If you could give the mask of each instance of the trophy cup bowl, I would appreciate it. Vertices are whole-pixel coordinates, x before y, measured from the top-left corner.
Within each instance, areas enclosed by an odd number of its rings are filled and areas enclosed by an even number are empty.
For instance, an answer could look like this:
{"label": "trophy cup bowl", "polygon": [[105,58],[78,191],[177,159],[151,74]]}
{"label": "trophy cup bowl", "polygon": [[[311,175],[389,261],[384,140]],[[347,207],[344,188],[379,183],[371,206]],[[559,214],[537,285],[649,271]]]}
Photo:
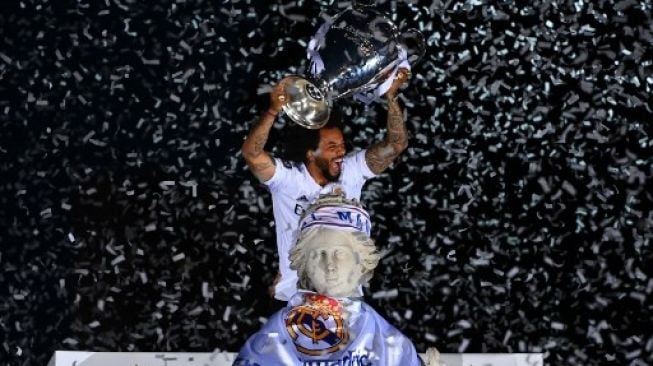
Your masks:
{"label": "trophy cup bowl", "polygon": [[302,126],[309,129],[317,129],[326,124],[329,118],[330,105],[325,95],[314,83],[303,77],[296,75],[292,75],[284,78],[285,88],[286,102],[282,108],[293,121]]}
{"label": "trophy cup bowl", "polygon": [[366,5],[359,4],[338,14],[318,30],[309,47],[312,62],[307,71],[307,76],[292,75],[284,79],[288,101],[283,107],[284,112],[295,122],[306,128],[313,129],[321,128],[329,119],[331,105],[334,100],[358,93],[367,92],[375,88],[389,77],[391,70],[401,62],[399,57],[401,49],[408,49],[407,43],[414,42],[416,51],[406,60],[411,63],[417,62],[425,53],[425,43],[423,35],[413,28],[401,34],[395,24],[385,15]]}

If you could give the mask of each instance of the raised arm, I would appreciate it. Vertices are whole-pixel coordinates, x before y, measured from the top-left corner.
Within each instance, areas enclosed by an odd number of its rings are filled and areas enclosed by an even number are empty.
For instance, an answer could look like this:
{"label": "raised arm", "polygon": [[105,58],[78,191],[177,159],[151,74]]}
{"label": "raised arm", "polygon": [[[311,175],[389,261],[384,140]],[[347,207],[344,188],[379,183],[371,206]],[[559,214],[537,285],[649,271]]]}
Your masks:
{"label": "raised arm", "polygon": [[393,162],[408,146],[408,136],[402,109],[396,97],[400,86],[408,79],[410,74],[408,70],[402,69],[385,95],[388,101],[387,131],[384,140],[371,146],[367,149],[365,157],[367,165],[373,173],[379,174],[386,170]]}
{"label": "raised arm", "polygon": [[241,148],[242,154],[250,170],[259,180],[264,181],[271,179],[275,172],[275,162],[270,153],[264,150],[270,131],[278,114],[286,100],[284,92],[285,89],[282,80],[273,90],[270,95],[270,107],[259,119],[257,123],[252,127]]}

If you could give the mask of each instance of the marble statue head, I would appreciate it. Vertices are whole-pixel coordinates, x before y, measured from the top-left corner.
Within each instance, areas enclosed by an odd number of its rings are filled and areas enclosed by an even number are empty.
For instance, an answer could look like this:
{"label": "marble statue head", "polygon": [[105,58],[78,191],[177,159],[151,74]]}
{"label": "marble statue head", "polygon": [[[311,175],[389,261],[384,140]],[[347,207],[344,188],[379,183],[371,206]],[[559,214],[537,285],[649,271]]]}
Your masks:
{"label": "marble statue head", "polygon": [[345,200],[341,195],[322,196],[316,203],[309,208],[300,221],[298,241],[290,252],[290,267],[298,272],[298,288],[310,290],[333,297],[354,297],[360,284],[365,284],[372,276],[373,271],[382,256],[377,252],[374,242],[369,236],[371,226],[368,213],[354,202]]}

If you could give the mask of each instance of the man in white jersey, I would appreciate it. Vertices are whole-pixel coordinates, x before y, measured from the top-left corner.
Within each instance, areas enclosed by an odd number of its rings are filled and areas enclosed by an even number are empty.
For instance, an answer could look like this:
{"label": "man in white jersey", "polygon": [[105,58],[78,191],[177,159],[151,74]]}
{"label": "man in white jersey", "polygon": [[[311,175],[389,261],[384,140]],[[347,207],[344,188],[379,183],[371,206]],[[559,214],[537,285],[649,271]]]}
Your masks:
{"label": "man in white jersey", "polygon": [[[342,191],[348,199],[360,200],[361,190],[366,180],[385,171],[407,146],[408,138],[402,109],[397,100],[397,94],[400,87],[409,77],[409,71],[403,69],[398,72],[397,77],[385,95],[388,103],[387,130],[385,139],[371,146],[365,150],[353,151],[347,154],[342,130],[333,119],[318,131],[292,126],[287,126],[297,134],[285,146],[288,158],[284,160],[274,157],[264,149],[271,128],[287,99],[284,93],[285,88],[282,81],[273,90],[270,97],[270,106],[251,129],[241,149],[242,153],[251,172],[271,190],[278,248],[280,277],[275,287],[275,298],[286,302],[296,291],[297,274],[289,267],[288,253],[296,241],[298,220],[304,209],[322,193],[329,193],[335,190]],[[333,113],[335,119],[340,113]]]}

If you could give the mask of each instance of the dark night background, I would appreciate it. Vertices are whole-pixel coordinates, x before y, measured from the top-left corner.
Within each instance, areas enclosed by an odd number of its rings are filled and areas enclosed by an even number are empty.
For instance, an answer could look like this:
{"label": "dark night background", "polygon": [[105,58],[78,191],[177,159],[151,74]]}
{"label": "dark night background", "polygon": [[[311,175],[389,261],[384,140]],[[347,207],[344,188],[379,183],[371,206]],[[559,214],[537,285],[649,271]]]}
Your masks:
{"label": "dark night background", "polygon": [[[195,1],[139,2],[131,0],[5,2],[0,21],[0,364],[45,364],[54,350],[137,351],[236,351],[269,314],[267,291],[277,263],[270,197],[245,167],[238,148],[251,125],[267,106],[269,84],[305,69],[305,45],[321,22],[320,13],[333,14],[348,4],[331,1]],[[373,215],[376,243],[388,253],[377,270],[366,300],[413,340],[420,352],[433,345],[443,352],[543,352],[549,365],[646,365],[653,362],[652,175],[653,5],[652,1],[531,1],[529,5],[508,1],[405,1],[377,1],[379,11],[395,15],[400,28],[419,27],[428,39],[428,51],[403,93],[411,144],[392,170],[367,184],[362,199]],[[364,147],[383,138],[386,114],[383,105],[361,106],[347,100],[342,103],[349,116],[346,133],[352,146]],[[276,124],[268,148],[275,149],[287,121]]]}

